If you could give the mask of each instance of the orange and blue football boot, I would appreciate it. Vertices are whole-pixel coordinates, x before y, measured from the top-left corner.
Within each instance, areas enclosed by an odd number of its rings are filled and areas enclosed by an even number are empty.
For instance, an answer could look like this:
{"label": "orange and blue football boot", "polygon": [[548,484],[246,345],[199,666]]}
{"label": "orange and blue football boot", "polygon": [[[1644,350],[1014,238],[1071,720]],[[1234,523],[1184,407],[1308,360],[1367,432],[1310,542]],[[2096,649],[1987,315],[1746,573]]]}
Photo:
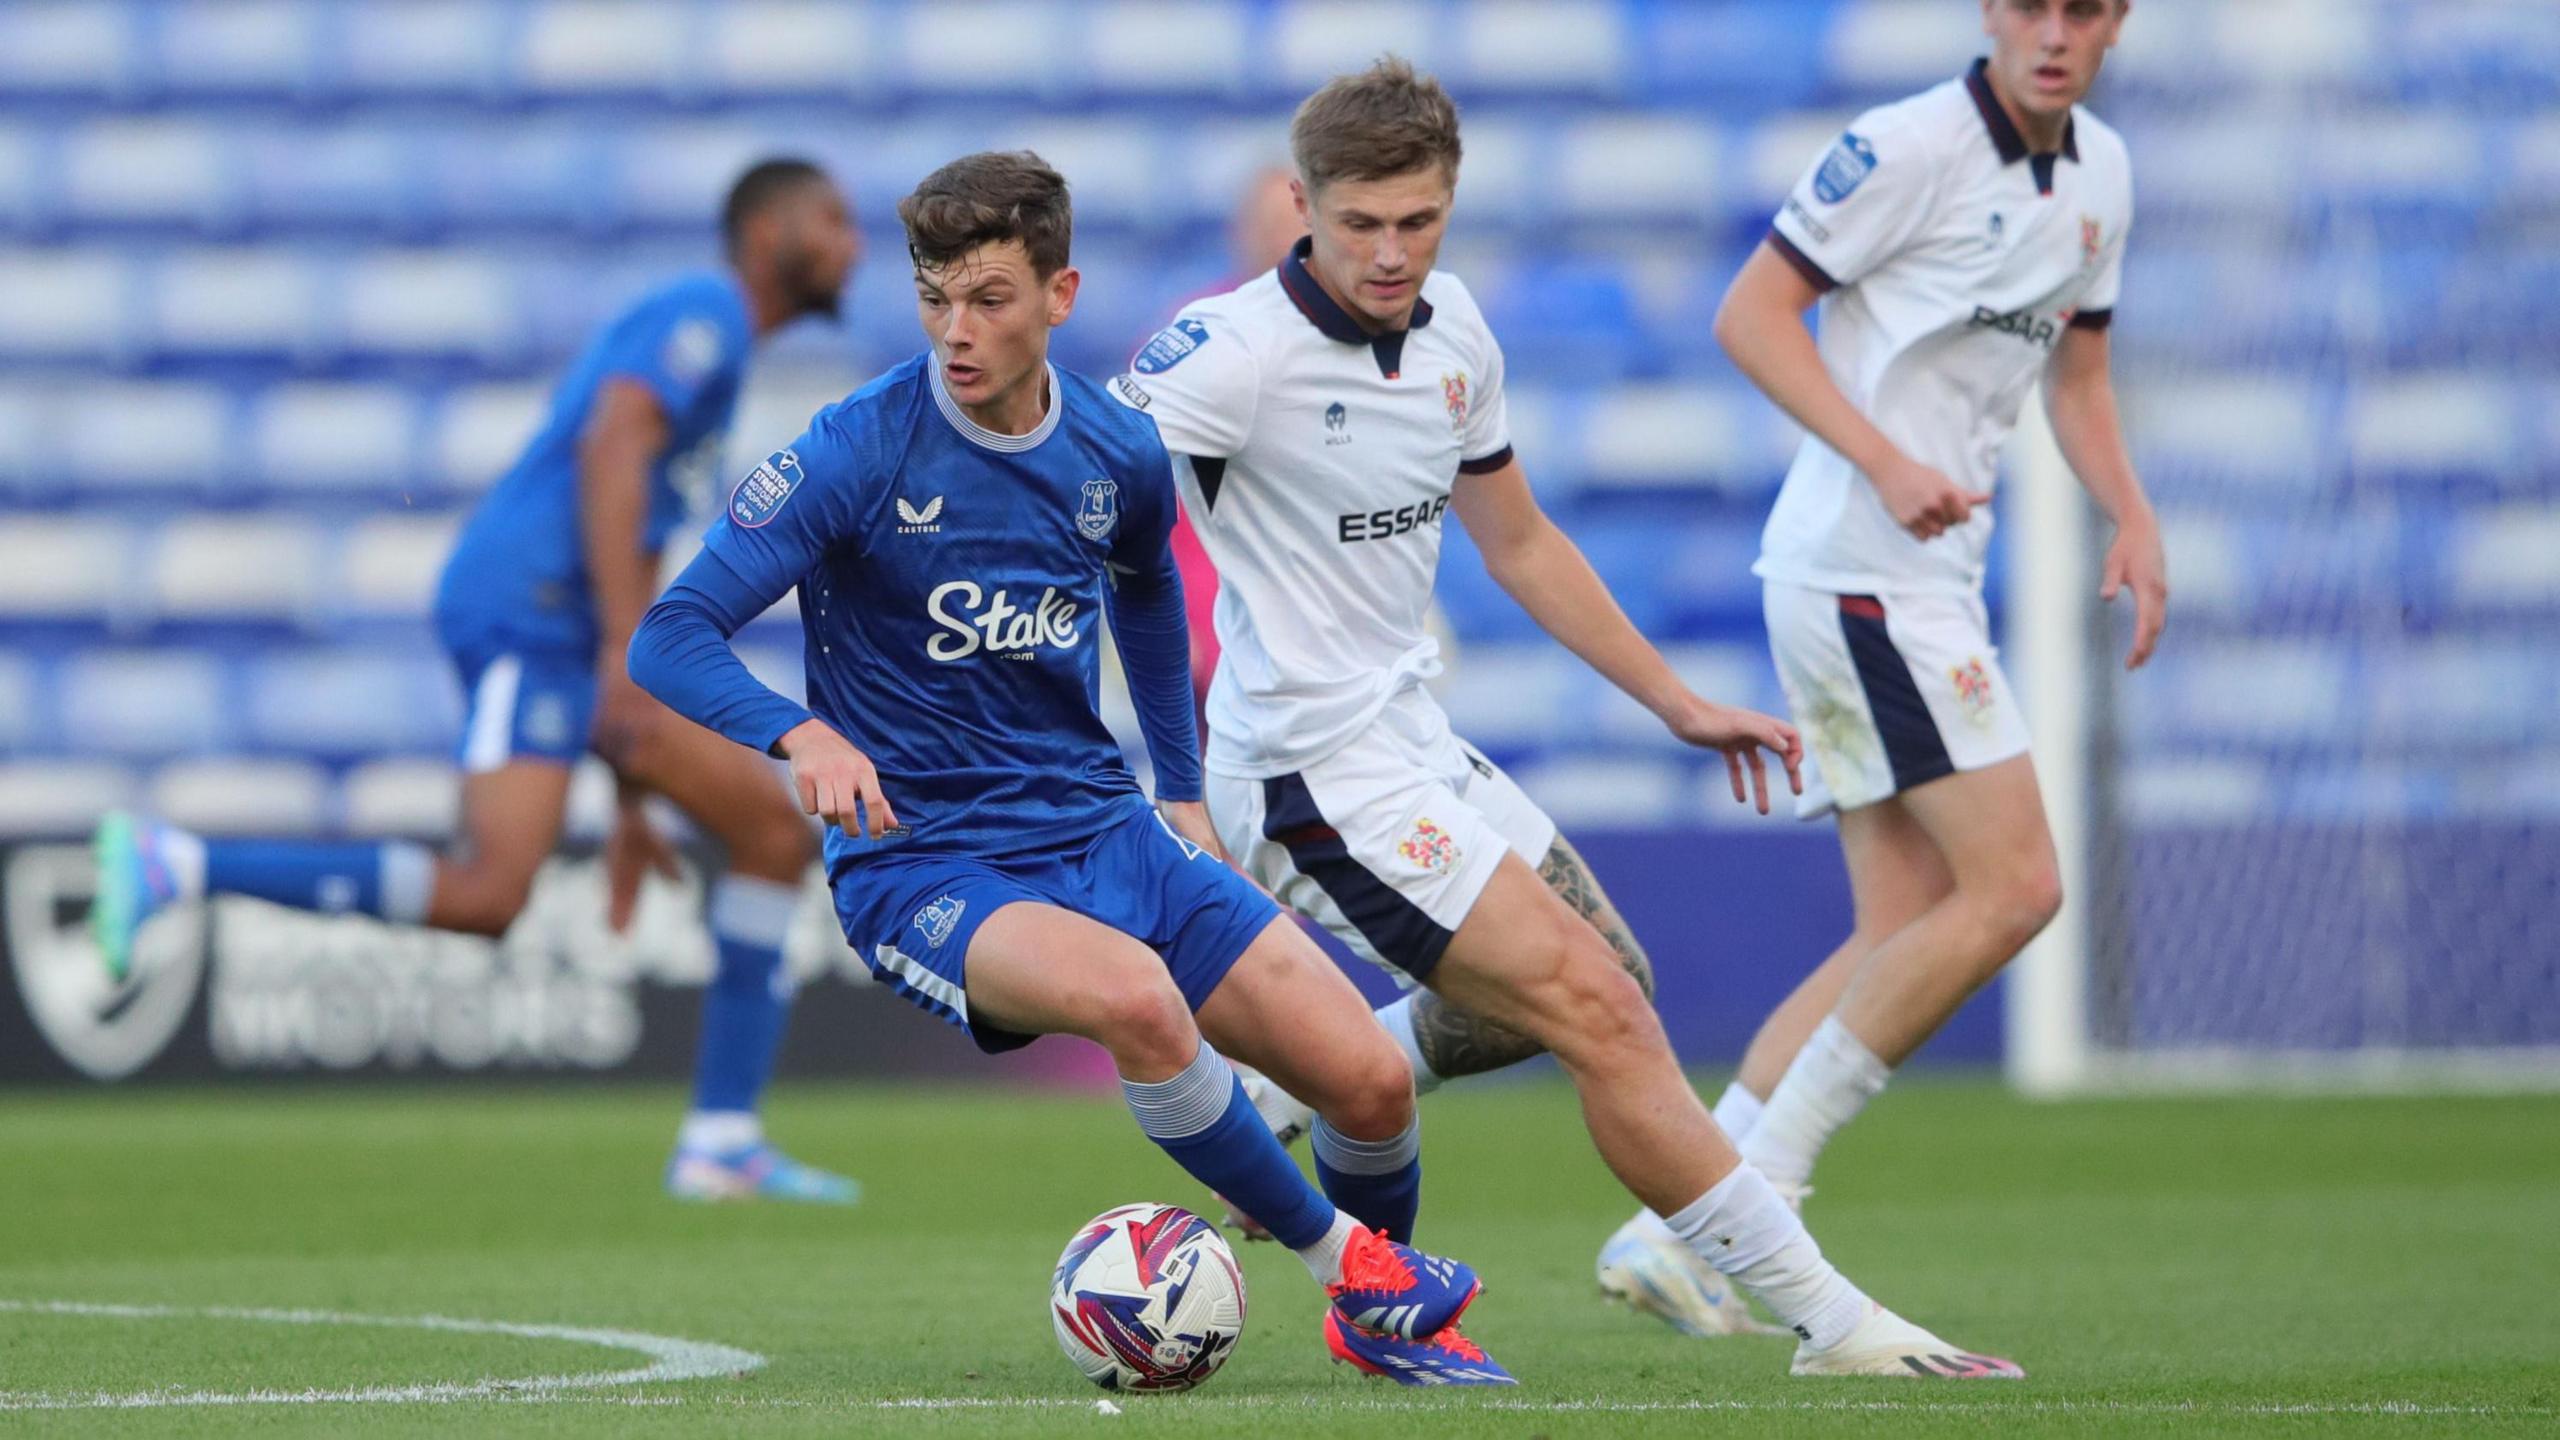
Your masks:
{"label": "orange and blue football boot", "polygon": [[1364,1227],[1355,1229],[1342,1254],[1341,1280],[1326,1287],[1334,1309],[1350,1326],[1410,1341],[1434,1335],[1453,1325],[1484,1288],[1474,1271],[1462,1262],[1426,1254]]}
{"label": "orange and blue football boot", "polygon": [[1337,1309],[1325,1315],[1324,1332],[1329,1349],[1337,1362],[1349,1364],[1368,1375],[1387,1378],[1407,1386],[1510,1385],[1518,1383],[1510,1374],[1452,1324],[1422,1339],[1409,1339],[1367,1330],[1345,1322]]}

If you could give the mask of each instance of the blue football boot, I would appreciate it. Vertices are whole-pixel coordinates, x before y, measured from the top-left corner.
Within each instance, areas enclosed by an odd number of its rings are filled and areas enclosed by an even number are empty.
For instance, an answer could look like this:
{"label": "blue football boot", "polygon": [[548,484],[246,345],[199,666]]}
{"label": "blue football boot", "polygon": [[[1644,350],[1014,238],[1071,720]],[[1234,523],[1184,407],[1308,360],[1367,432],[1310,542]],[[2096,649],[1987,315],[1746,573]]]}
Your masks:
{"label": "blue football boot", "polygon": [[1325,1339],[1334,1358],[1372,1376],[1381,1376],[1407,1386],[1511,1385],[1518,1382],[1453,1324],[1419,1341],[1376,1332],[1345,1323],[1338,1310],[1328,1310],[1324,1322]]}
{"label": "blue football boot", "polygon": [[1432,1336],[1454,1324],[1482,1290],[1482,1282],[1464,1262],[1432,1256],[1387,1238],[1382,1231],[1356,1227],[1341,1257],[1341,1280],[1326,1287],[1334,1308],[1351,1326],[1408,1340]]}

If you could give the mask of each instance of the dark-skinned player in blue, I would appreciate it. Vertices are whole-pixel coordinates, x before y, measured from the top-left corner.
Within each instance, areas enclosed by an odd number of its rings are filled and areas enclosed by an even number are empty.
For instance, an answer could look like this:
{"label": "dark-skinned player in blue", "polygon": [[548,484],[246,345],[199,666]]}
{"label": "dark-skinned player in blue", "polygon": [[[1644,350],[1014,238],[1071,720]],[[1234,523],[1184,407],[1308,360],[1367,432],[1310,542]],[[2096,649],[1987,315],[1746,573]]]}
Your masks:
{"label": "dark-skinned player in blue", "polygon": [[[880,980],[992,1053],[1052,1032],[1087,1038],[1109,1052],[1141,1129],[1191,1175],[1259,1217],[1328,1291],[1324,1333],[1336,1357],[1410,1384],[1506,1384],[1510,1378],[1456,1328],[1481,1286],[1469,1267],[1409,1248],[1421,1173],[1410,1068],[1350,984],[1273,902],[1228,865],[1203,807],[1181,582],[1167,541],[1177,505],[1168,456],[1149,417],[1046,361],[1051,330],[1070,314],[1081,278],[1069,263],[1072,217],[1066,182],[1034,155],[971,155],[937,171],[901,204],[929,349],[815,418],[803,437],[747,474],[687,568],[633,636],[630,673],[673,710],[754,750],[787,758],[803,808],[825,820],[829,876],[844,934]],[[729,648],[728,636],[796,587],[807,634],[808,709],[758,684]],[[1276,1076],[1347,1141],[1311,1186],[1246,1099],[1228,1055]],[[1157,779],[1152,805],[1099,717],[1100,622],[1108,617]]]}
{"label": "dark-skinned player in blue", "polygon": [[285,841],[204,836],[121,815],[109,816],[98,832],[99,888],[91,919],[111,974],[128,972],[141,923],[167,904],[223,893],[495,937],[513,924],[561,833],[574,765],[591,751],[615,771],[621,803],[606,848],[609,924],[625,928],[646,870],[674,871],[674,855],[642,809],[646,795],[663,794],[724,846],[727,872],[711,883],[710,917],[719,966],[706,991],[693,1098],[665,1177],[668,1190],[685,1199],[775,1198],[849,1204],[859,1193],[851,1181],[793,1161],[764,1139],[756,1105],[775,1064],[792,994],[781,947],[818,842],[766,765],[651,701],[623,673],[628,639],[655,592],[662,545],[686,515],[685,491],[716,474],[753,343],[804,315],[832,316],[859,249],[842,194],[816,166],[786,158],[753,165],[733,185],[721,215],[726,265],[689,272],[650,291],[599,329],[556,387],[549,421],[467,521],[441,578],[435,622],[470,702],[461,763],[461,843],[442,856],[414,843]]}

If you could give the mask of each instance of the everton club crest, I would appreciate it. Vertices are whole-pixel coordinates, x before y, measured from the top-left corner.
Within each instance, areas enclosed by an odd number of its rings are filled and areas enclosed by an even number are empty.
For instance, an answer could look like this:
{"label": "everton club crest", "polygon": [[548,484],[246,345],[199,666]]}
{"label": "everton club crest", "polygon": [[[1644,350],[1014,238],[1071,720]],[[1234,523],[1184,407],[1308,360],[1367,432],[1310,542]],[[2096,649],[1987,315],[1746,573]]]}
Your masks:
{"label": "everton club crest", "polygon": [[1110,533],[1119,516],[1116,482],[1106,477],[1084,481],[1081,488],[1081,502],[1075,518],[1079,531],[1088,540],[1100,542]]}

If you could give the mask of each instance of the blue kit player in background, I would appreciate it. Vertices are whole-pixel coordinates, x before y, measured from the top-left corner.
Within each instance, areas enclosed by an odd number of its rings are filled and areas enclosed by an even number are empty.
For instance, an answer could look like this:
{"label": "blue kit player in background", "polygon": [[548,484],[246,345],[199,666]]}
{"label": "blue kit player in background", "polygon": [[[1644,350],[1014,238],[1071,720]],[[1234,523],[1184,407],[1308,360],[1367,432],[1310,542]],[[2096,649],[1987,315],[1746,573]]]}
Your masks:
{"label": "blue kit player in background", "polygon": [[548,423],[470,517],[443,574],[434,618],[470,701],[462,752],[461,845],[442,857],[414,844],[225,840],[111,815],[98,831],[99,891],[92,922],[111,970],[124,973],[141,923],[169,903],[222,893],[496,937],[511,926],[560,836],[574,764],[591,750],[614,770],[621,802],[606,850],[612,926],[626,927],[645,869],[673,872],[673,854],[642,809],[648,793],[665,795],[724,845],[729,870],[711,886],[718,970],[706,993],[693,1101],[666,1176],[671,1192],[696,1200],[764,1196],[849,1204],[853,1182],[792,1162],[763,1139],[756,1103],[773,1068],[791,997],[781,949],[817,840],[766,764],[666,711],[623,673],[628,639],[655,593],[661,547],[685,516],[684,481],[716,473],[753,342],[806,315],[833,316],[859,247],[842,194],[816,166],[784,158],[754,165],[731,187],[722,218],[727,267],[688,273],[651,291],[604,326],[558,385]]}
{"label": "blue kit player in background", "polygon": [[[676,711],[750,748],[788,758],[802,807],[824,819],[830,884],[845,935],[880,980],[994,1052],[1051,1032],[1085,1037],[1109,1051],[1141,1129],[1191,1175],[1259,1216],[1328,1290],[1324,1332],[1335,1357],[1408,1383],[1509,1383],[1455,1323],[1481,1288],[1471,1269],[1408,1248],[1421,1183],[1411,1070],[1346,979],[1275,905],[1227,864],[1203,806],[1182,591],[1168,539],[1176,508],[1169,458],[1150,418],[1047,362],[1049,332],[1071,312],[1080,277],[1068,263],[1073,221],[1065,181],[1033,154],[972,155],[936,171],[901,205],[929,350],[817,416],[803,437],[747,474],[690,564],[634,635],[630,673]],[[758,684],[727,645],[729,635],[797,588],[813,713]],[[1313,1105],[1320,1194],[1246,1100],[1228,1055],[1269,1072]],[[1109,617],[1158,780],[1151,806],[1099,716],[1099,619]]]}

